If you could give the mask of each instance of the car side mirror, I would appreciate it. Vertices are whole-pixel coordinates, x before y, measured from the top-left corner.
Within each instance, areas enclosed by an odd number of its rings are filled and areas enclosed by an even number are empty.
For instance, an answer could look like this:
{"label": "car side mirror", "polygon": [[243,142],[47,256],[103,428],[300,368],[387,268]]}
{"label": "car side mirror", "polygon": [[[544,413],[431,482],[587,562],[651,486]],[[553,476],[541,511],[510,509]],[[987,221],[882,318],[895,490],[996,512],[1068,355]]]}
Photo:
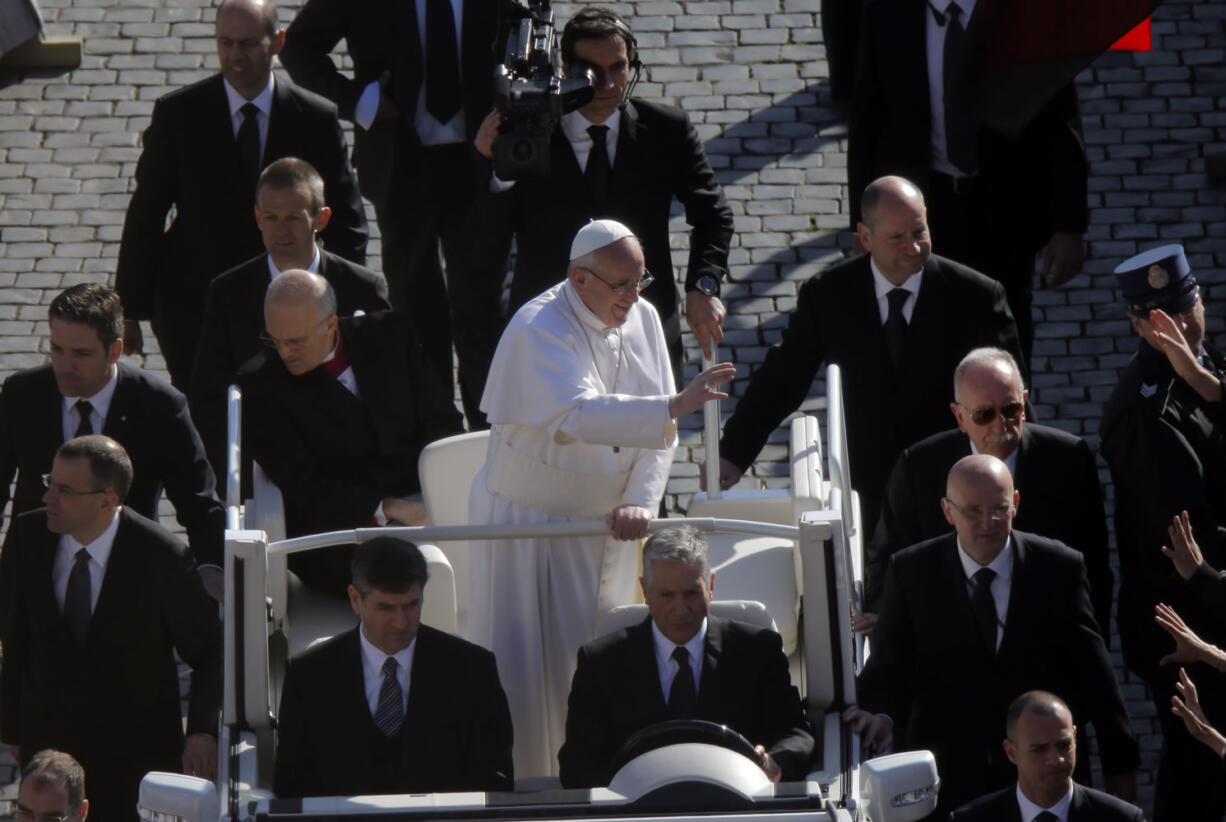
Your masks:
{"label": "car side mirror", "polygon": [[930,751],[921,750],[880,756],[862,763],[861,769],[862,799],[866,806],[868,818],[874,822],[912,822],[928,816],[935,808],[940,785],[934,756]]}

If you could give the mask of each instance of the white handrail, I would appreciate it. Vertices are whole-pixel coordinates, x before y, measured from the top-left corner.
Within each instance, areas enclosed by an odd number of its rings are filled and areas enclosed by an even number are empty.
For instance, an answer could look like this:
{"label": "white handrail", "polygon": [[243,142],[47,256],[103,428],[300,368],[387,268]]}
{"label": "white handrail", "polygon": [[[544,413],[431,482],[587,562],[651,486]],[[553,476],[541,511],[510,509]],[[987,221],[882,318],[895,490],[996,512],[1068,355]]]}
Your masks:
{"label": "white handrail", "polygon": [[842,494],[844,517],[849,540],[855,533],[856,525],[851,514],[852,487],[851,483],[847,445],[846,423],[842,393],[841,371],[838,365],[832,364],[827,367],[826,389],[827,397],[827,425],[830,444],[828,454],[831,478],[840,490]]}
{"label": "white handrail", "polygon": [[[704,417],[704,452],[707,499],[718,499],[722,492],[720,481],[720,459],[719,446],[720,424],[720,404],[718,399],[713,399],[704,403],[703,411]],[[712,340],[712,355],[709,359],[704,353],[702,359],[702,371],[718,362],[718,349]]]}
{"label": "white handrail", "polygon": [[227,393],[227,436],[226,459],[226,492],[227,528],[237,528],[239,524],[239,508],[241,501],[241,391],[237,385],[229,385]]}

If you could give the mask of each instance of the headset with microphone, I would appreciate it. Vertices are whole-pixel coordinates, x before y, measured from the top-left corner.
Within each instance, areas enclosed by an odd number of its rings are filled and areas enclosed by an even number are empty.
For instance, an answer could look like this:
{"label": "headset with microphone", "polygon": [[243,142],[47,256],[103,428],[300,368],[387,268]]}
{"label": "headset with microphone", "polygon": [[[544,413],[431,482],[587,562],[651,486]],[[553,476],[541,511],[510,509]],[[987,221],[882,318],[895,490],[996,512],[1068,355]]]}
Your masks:
{"label": "headset with microphone", "polygon": [[567,23],[563,30],[562,41],[562,54],[564,62],[574,68],[576,62],[586,62],[576,60],[574,50],[575,40],[597,38],[608,35],[612,32],[598,30],[592,31],[587,29],[587,24],[593,23],[602,24],[604,28],[613,30],[624,39],[627,45],[627,57],[629,65],[634,72],[620,102],[624,103],[632,94],[640,78],[643,64],[639,56],[637,41],[628,25],[616,14],[606,9],[588,7],[577,12]]}

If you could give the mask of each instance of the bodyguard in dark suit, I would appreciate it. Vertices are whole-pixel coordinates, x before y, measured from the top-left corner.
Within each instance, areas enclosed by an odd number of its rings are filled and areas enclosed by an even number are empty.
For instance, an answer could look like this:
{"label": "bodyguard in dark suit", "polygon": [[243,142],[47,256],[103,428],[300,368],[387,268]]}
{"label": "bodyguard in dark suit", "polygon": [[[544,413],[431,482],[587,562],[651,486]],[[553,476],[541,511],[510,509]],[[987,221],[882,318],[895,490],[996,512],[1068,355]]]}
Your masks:
{"label": "bodyguard in dark suit", "polygon": [[[244,365],[237,378],[244,395],[244,446],[284,494],[287,533],[291,536],[366,526],[391,520],[419,525],[425,507],[403,499],[421,492],[416,467],[421,449],[431,441],[460,431],[460,419],[451,397],[426,364],[408,318],[394,311],[338,320],[335,296],[326,279],[297,269],[283,273],[269,286],[265,299],[265,326],[273,346]],[[291,566],[307,584],[343,592],[348,578],[347,559],[326,572],[322,580],[303,565],[325,551],[291,556]]]}
{"label": "bodyguard in dark suit", "polygon": [[[274,0],[225,0],[218,10],[215,29],[222,73],[163,96],[155,105],[136,171],[136,186],[126,216],[116,273],[116,288],[123,299],[130,320],[125,338],[129,354],[143,353],[138,320],[151,319],[174,384],[187,391],[201,328],[207,285],[212,278],[261,252],[260,236],[252,215],[259,170],[280,157],[296,156],[310,163],[324,178],[334,217],[321,236],[330,251],[360,264],[365,260],[366,221],[334,106],[271,72],[271,65],[285,35],[277,29]],[[172,207],[176,217],[168,230],[164,224]]]}
{"label": "bodyguard in dark suit", "polygon": [[971,351],[954,372],[955,400],[950,406],[959,428],[933,435],[903,450],[890,473],[878,525],[866,550],[866,610],[875,612],[889,558],[903,548],[951,531],[940,503],[949,469],[960,459],[974,452],[990,454],[1006,462],[1013,475],[1014,486],[1021,498],[1014,523],[1018,529],[1060,541],[1082,553],[1086,563],[1097,622],[1106,641],[1109,634],[1113,579],[1109,564],[1107,529],[1094,455],[1083,440],[1065,432],[1025,421],[1026,392],[1014,358],[1000,349],[983,348]]}
{"label": "bodyguard in dark suit", "polygon": [[[1186,585],[1161,552],[1174,517],[1185,509],[1204,559],[1212,567],[1226,567],[1226,403],[1221,399],[1226,360],[1206,339],[1204,307],[1196,280],[1180,245],[1167,245],[1145,251],[1115,269],[1131,321],[1141,341],[1105,406],[1099,431],[1101,451],[1110,468],[1116,493],[1115,522],[1121,573],[1118,613],[1125,664],[1149,684],[1165,737],[1165,749],[1156,784],[1155,819],[1220,819],[1226,809],[1226,784],[1221,779],[1221,763],[1188,735],[1169,709],[1175,690],[1176,667],[1159,663],[1172,649],[1172,641],[1154,621],[1154,606],[1161,601],[1175,609],[1195,633],[1214,645],[1226,645],[1226,625],[1201,606],[1194,588]],[[1211,725],[1226,727],[1226,678],[1207,666],[1197,665],[1188,672],[1200,684],[1202,706]]]}
{"label": "bodyguard in dark suit", "polygon": [[999,744],[999,729],[1011,700],[1024,690],[1043,689],[1063,694],[1076,717],[1094,724],[1109,789],[1130,800],[1135,793],[1134,771],[1140,759],[1109,657],[1092,613],[1082,557],[1063,544],[1011,529],[1016,497],[1007,466],[991,455],[974,455],[959,461],[950,472],[943,508],[956,532],[902,550],[890,560],[870,657],[858,679],[859,709],[873,715],[866,729],[869,741],[886,742],[891,721],[895,746],[903,750],[932,749],[942,780],[938,812],[942,816],[970,799],[1010,783],[1014,776]]}
{"label": "bodyguard in dark suit", "polygon": [[[477,407],[497,339],[498,313],[505,271],[482,272],[471,267],[472,239],[463,224],[475,188],[474,154],[469,144],[490,107],[495,60],[498,7],[496,0],[428,0],[354,3],[347,0],[307,0],[288,30],[281,59],[296,81],[336,103],[342,117],[355,123],[354,155],[363,194],[373,203],[380,230],[383,264],[394,309],[411,314],[429,362],[444,383],[451,385],[453,340],[459,365],[459,388],[470,426],[485,426]],[[340,72],[329,54],[343,38],[353,65],[352,77]],[[446,281],[438,260],[440,245],[446,265]],[[493,240],[483,233],[481,243],[488,246]]]}
{"label": "bodyguard in dark suit", "polygon": [[984,276],[946,258],[932,255],[923,199],[916,187],[901,178],[883,178],[870,185],[864,196],[865,220],[858,228],[861,243],[869,253],[834,266],[805,283],[781,341],[771,348],[725,425],[721,446],[721,483],[728,488],[739,480],[780,422],[802,404],[822,363],[835,363],[841,366],[852,485],[859,492],[866,539],[877,521],[883,488],[895,459],[905,446],[947,428],[954,369],[971,348],[992,345],[1019,356],[1016,330],[1001,287]]}
{"label": "bodyguard in dark suit", "polygon": [[950,816],[951,822],[1050,822],[1144,822],[1144,815],[1139,808],[1108,794],[1074,783],[1072,777],[1077,759],[1076,731],[1069,708],[1056,695],[1043,691],[1028,691],[1015,699],[1009,708],[1006,720],[1007,736],[1003,744],[1005,753],[1017,769],[1018,784],[979,798],[957,809]]}
{"label": "bodyguard in dark suit", "polygon": [[513,789],[511,717],[492,654],[484,648],[419,623],[428,569],[420,551],[410,543],[392,538],[379,538],[363,544],[355,555],[348,597],[361,625],[309,650],[290,662],[281,695],[274,792],[282,797]]}
{"label": "bodyguard in dark suit", "polygon": [[698,530],[688,527],[656,531],[644,546],[642,587],[650,616],[640,624],[597,639],[581,648],[569,698],[565,743],[558,754],[561,783],[567,788],[605,786],[613,776],[613,759],[626,740],[638,730],[672,719],[701,719],[726,725],[754,742],[762,766],[772,781],[804,779],[815,744],[791,680],[778,633],[743,623],[706,616],[712,592],[708,545]]}
{"label": "bodyguard in dark suit", "polygon": [[[4,643],[4,665],[0,675],[0,739],[15,747],[20,765],[45,747],[66,751],[82,763],[88,780],[91,818],[105,820],[134,819],[139,782],[148,770],[178,771],[214,779],[217,760],[216,736],[221,694],[221,634],[216,605],[206,594],[186,548],[162,527],[121,505],[132,476],[132,466],[121,446],[107,437],[91,435],[66,442],[57,453],[47,481],[46,508],[20,515],[11,525],[4,545],[3,588],[12,592],[15,619]],[[182,726],[176,653],[193,668],[186,740]]]}
{"label": "bodyguard in dark suit", "polygon": [[115,292],[99,284],[78,284],[57,295],[50,305],[50,364],[21,371],[7,378],[0,394],[0,508],[7,499],[10,482],[17,475],[12,512],[14,516],[40,506],[44,490],[42,477],[50,468],[57,447],[74,436],[101,432],[123,444],[136,469],[124,507],[155,520],[164,488],[198,562],[221,567],[226,513],[214,492],[215,480],[182,394],[152,374],[116,361],[122,352],[123,309]]}
{"label": "bodyguard in dark suit", "polygon": [[[1034,101],[1029,120],[1010,130],[984,122],[983,111],[961,112],[949,108],[949,91],[973,70],[961,62],[964,56],[993,49],[965,3],[952,5],[946,0],[864,0],[859,22],[855,77],[849,120],[848,166],[852,224],[863,218],[859,194],[869,182],[883,175],[900,175],[914,182],[923,192],[930,211],[929,220],[943,253],[1003,283],[1020,333],[1023,370],[1028,373],[1032,343],[1031,294],[1036,252],[1047,247],[1042,274],[1045,283],[1057,286],[1079,273],[1084,257],[1083,235],[1088,225],[1087,186],[1088,168],[1076,89],[1072,81],[1057,89],[1050,99]],[[1018,100],[1017,109],[1032,103]]]}
{"label": "bodyguard in dark suit", "polygon": [[[239,367],[261,351],[264,328],[263,305],[268,284],[282,271],[298,268],[315,272],[328,281],[336,295],[338,313],[343,316],[389,309],[386,282],[381,275],[318,247],[316,237],[328,226],[333,212],[326,206],[324,182],[316,170],[303,160],[287,157],[272,162],[260,175],[255,212],[266,252],[220,275],[209,284],[202,332],[193,371],[191,390],[192,412],[217,477],[225,477],[226,412],[225,395]],[[224,492],[224,480],[219,482],[219,494]]]}
{"label": "bodyguard in dark suit", "polygon": [[[656,279],[642,294],[658,309],[673,360],[675,377],[680,385],[681,329],[669,234],[670,208],[675,197],[683,206],[691,231],[689,261],[684,278],[687,322],[705,349],[708,337],[722,338],[723,303],[719,300],[720,283],[727,272],[728,249],[734,229],[733,217],[696,132],[681,109],[627,97],[631,83],[641,69],[635,39],[624,22],[609,9],[588,6],[575,14],[564,28],[561,49],[566,67],[581,59],[594,67],[599,77],[594,99],[577,111],[566,114],[552,135],[550,176],[516,182],[509,189],[495,179],[492,190],[479,195],[473,224],[515,235],[517,254],[510,295],[511,312],[566,277],[570,239],[591,219],[611,218],[628,226],[642,243],[647,266]],[[477,139],[477,149],[489,158],[500,118],[496,111],[486,120]],[[486,261],[492,269],[505,268],[505,258]],[[597,138],[605,152],[592,151]]]}

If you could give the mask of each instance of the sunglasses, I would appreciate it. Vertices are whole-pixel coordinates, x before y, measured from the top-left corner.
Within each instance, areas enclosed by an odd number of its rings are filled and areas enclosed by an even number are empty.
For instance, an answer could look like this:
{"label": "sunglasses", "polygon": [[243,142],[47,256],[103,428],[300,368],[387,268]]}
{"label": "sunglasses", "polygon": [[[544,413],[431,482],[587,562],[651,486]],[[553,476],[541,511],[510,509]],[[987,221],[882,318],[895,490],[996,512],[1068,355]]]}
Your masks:
{"label": "sunglasses", "polygon": [[[1020,419],[1024,408],[1022,402],[1010,402],[998,408],[992,406],[976,409],[970,413],[971,420],[977,425],[983,426],[989,424],[995,420],[998,413],[1006,422],[1015,422]],[[966,408],[964,404],[958,403],[961,407]]]}

